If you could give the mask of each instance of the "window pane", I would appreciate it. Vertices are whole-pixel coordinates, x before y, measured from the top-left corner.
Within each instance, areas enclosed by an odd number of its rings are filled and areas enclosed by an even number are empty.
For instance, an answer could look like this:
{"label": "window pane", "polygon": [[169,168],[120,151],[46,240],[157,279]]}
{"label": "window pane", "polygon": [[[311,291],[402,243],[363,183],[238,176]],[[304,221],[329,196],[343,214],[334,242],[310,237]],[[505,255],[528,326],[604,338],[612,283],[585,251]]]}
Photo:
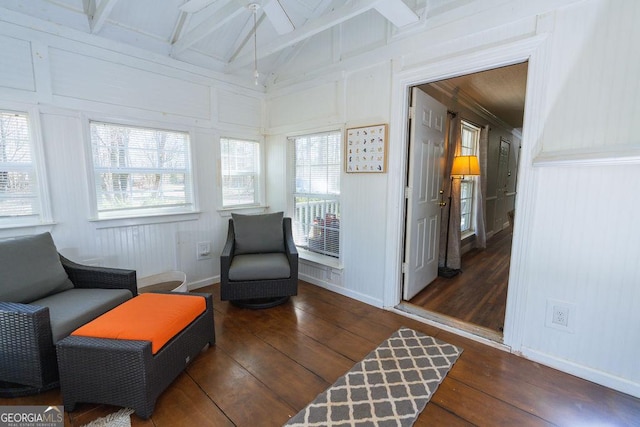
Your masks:
{"label": "window pane", "polygon": [[[473,195],[475,180],[469,179],[461,182],[460,192],[461,212],[461,231],[463,232],[472,230]],[[463,120],[461,124],[461,138],[460,155],[476,155],[480,136],[480,128],[470,123]]]}
{"label": "window pane", "polygon": [[460,189],[461,195],[460,199],[461,205],[460,211],[461,213],[461,230],[462,232],[470,230],[472,226],[473,198],[473,189],[475,184],[475,180],[462,180]]}
{"label": "window pane", "polygon": [[6,219],[10,222],[12,218],[38,217],[40,213],[39,192],[35,163],[33,157],[28,118],[27,114],[8,112],[0,112],[0,218]]}
{"label": "window pane", "polygon": [[191,175],[189,161],[189,134],[184,132],[134,127],[107,123],[91,122],[90,127],[98,213],[119,212],[123,215],[126,211],[139,210],[150,211],[154,209],[178,208],[179,212],[192,210]]}
{"label": "window pane", "polygon": [[293,139],[295,153],[294,158],[295,179],[294,210],[294,239],[297,245],[308,250],[335,257],[339,257],[340,204],[339,200],[340,188],[341,158],[341,132],[330,132],[298,137]]}
{"label": "window pane", "polygon": [[259,144],[254,141],[245,141],[221,138],[221,158],[222,192],[223,206],[233,206],[258,204],[259,166]]}

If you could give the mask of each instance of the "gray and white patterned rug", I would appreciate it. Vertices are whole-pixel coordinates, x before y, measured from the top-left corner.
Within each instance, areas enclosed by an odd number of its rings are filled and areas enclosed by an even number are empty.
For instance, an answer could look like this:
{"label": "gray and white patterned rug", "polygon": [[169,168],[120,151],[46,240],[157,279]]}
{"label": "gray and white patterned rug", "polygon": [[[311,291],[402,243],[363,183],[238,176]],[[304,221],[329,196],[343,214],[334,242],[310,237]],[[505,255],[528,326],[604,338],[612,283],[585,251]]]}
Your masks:
{"label": "gray and white patterned rug", "polygon": [[414,422],[461,353],[462,349],[408,328],[401,328],[393,334],[306,407],[288,421],[284,426],[411,426]]}

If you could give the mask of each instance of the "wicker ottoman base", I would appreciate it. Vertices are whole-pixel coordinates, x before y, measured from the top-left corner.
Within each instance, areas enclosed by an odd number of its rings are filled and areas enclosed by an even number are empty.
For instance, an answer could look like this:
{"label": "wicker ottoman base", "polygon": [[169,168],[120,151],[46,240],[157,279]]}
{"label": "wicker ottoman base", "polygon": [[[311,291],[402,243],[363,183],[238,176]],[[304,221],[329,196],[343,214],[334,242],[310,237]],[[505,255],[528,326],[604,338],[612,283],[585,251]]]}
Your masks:
{"label": "wicker ottoman base", "polygon": [[191,360],[196,357],[204,347],[215,343],[212,298],[210,294],[189,293],[189,295],[200,295],[206,297],[206,311],[174,337],[157,353],[153,356],[150,341],[121,340],[73,336],[67,337],[57,343],[57,353],[60,376],[60,385],[65,411],[73,411],[76,404],[81,402],[113,405],[132,408],[139,417],[147,419],[151,416],[157,398],[182,371]]}

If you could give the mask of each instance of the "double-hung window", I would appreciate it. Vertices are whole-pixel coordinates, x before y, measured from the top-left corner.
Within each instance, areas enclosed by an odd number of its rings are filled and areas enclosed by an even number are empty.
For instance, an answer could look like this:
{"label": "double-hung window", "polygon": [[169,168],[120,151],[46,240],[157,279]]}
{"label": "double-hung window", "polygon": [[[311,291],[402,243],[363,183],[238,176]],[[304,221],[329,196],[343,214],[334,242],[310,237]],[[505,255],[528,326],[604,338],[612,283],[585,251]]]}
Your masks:
{"label": "double-hung window", "polygon": [[260,183],[260,168],[259,143],[255,141],[221,138],[220,142],[221,156],[222,198],[222,202],[223,208],[258,205],[260,201],[259,193]]}
{"label": "double-hung window", "polygon": [[44,178],[44,167],[39,148],[33,138],[35,132],[31,127],[29,117],[26,113],[18,112],[0,111],[0,227],[13,227],[37,225],[51,220],[49,213]]}
{"label": "double-hung window", "polygon": [[341,132],[333,131],[289,138],[293,142],[294,180],[293,186],[294,190],[293,197],[294,210],[293,219],[294,239],[297,246],[310,251],[333,257],[339,258],[340,252],[339,238],[340,232],[340,185],[341,163]]}
{"label": "double-hung window", "polygon": [[[460,184],[460,192],[461,234],[473,232],[474,226],[473,216],[474,210],[474,193],[477,180],[473,177],[465,177]],[[466,156],[471,155],[477,155],[480,133],[480,128],[468,122],[462,121],[461,128],[461,138],[460,155]]]}
{"label": "double-hung window", "polygon": [[95,216],[101,219],[184,213],[194,212],[192,175],[190,157],[190,140],[188,132],[90,121],[90,136],[93,165],[93,180],[95,191]]}

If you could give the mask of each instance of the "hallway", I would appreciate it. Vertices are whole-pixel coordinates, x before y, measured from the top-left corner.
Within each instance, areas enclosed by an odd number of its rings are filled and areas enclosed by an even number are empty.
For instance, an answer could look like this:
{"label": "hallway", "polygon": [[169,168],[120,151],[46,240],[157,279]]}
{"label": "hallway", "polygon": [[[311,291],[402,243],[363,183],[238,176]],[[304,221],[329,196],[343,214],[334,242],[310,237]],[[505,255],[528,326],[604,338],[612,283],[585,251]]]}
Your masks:
{"label": "hallway", "polygon": [[509,273],[512,234],[510,229],[506,229],[492,236],[487,242],[487,248],[483,250],[473,249],[462,256],[462,273],[452,278],[439,277],[408,302],[429,311],[455,318],[459,320],[486,328],[501,334],[504,322]]}

